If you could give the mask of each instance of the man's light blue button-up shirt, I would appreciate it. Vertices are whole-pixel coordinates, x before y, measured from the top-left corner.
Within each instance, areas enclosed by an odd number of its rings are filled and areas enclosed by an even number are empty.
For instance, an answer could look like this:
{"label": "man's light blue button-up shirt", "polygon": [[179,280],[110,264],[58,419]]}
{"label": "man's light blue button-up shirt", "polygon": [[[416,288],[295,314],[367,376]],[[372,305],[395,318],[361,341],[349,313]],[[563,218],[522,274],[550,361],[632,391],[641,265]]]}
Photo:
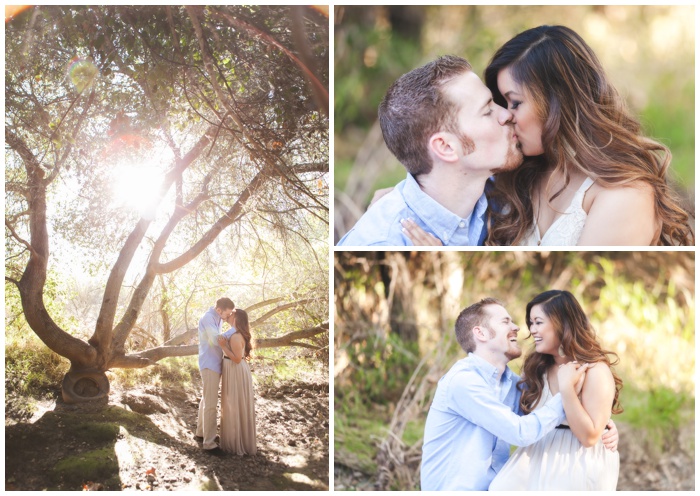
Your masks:
{"label": "man's light blue button-up shirt", "polygon": [[[222,370],[222,366],[223,352],[217,341],[219,335],[220,335],[223,321],[216,311],[212,306],[202,317],[199,322],[198,330],[199,338],[199,370],[208,369],[221,374]],[[237,331],[232,327],[222,335],[228,338]]]}
{"label": "man's light blue button-up shirt", "polygon": [[464,219],[454,214],[423,192],[413,176],[409,173],[406,179],[398,184],[391,192],[380,199],[362,216],[354,227],[338,242],[338,246],[412,246],[411,240],[402,232],[401,219],[412,219],[425,231],[438,237],[445,246],[479,246],[483,244],[487,234],[486,223],[487,200],[484,193],[478,200],[470,216]]}
{"label": "man's light blue button-up shirt", "polygon": [[511,445],[526,446],[540,439],[566,418],[559,393],[543,407],[526,416],[520,416],[519,400],[521,395],[516,386],[519,377],[507,367],[500,379],[498,369],[483,359],[470,353],[468,357],[457,362],[440,380],[429,411],[425,427],[421,471],[421,490],[487,490],[492,480],[508,459]]}

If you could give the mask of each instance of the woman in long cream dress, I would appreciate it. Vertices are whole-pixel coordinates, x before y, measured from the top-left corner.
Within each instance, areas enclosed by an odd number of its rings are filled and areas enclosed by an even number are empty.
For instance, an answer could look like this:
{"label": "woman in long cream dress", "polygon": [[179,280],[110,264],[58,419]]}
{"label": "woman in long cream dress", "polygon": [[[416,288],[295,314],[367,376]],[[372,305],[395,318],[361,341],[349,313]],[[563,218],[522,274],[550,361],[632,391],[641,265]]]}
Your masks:
{"label": "woman in long cream dress", "polygon": [[220,447],[225,451],[239,455],[254,455],[256,451],[256,433],[254,395],[252,377],[248,363],[252,347],[248,316],[245,311],[238,309],[232,313],[227,322],[235,327],[236,331],[228,339],[222,336],[219,337],[219,343],[224,353],[222,376],[222,406]]}

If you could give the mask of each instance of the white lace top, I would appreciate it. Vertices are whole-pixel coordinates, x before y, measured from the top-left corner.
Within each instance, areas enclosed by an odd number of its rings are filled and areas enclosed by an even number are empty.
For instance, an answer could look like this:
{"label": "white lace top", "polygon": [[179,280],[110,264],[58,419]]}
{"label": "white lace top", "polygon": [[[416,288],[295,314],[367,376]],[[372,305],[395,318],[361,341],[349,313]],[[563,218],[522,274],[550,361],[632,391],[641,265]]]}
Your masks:
{"label": "white lace top", "polygon": [[583,208],[583,200],[586,192],[593,185],[594,181],[587,177],[575,194],[569,206],[563,214],[556,218],[545,234],[541,237],[536,219],[534,223],[533,228],[530,232],[520,243],[521,246],[576,246],[583,230],[587,216]]}

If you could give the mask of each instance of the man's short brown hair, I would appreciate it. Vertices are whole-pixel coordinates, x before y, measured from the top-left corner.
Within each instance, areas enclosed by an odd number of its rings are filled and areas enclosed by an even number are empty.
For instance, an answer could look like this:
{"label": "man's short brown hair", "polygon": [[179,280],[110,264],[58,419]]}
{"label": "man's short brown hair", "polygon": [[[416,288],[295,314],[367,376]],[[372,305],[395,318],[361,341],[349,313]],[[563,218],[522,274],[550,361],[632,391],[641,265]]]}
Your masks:
{"label": "man's short brown hair", "polygon": [[233,310],[235,307],[234,302],[230,299],[226,297],[225,297],[218,299],[216,302],[216,308],[219,308],[223,310],[228,309]]}
{"label": "man's short brown hair", "polygon": [[[465,352],[469,353],[475,351],[476,345],[473,335],[472,329],[477,326],[484,325],[489,316],[484,309],[491,305],[498,305],[503,306],[502,302],[494,298],[485,298],[471,305],[460,312],[455,324],[455,333],[457,341]],[[493,337],[493,332],[489,330]]]}
{"label": "man's short brown hair", "polygon": [[472,69],[468,61],[460,57],[448,55],[439,58],[400,77],[388,90],[379,107],[379,120],[385,142],[388,148],[413,176],[431,172],[432,164],[428,150],[428,140],[433,134],[443,130],[457,133],[456,114],[458,109],[454,102],[450,102],[442,90],[442,84]]}

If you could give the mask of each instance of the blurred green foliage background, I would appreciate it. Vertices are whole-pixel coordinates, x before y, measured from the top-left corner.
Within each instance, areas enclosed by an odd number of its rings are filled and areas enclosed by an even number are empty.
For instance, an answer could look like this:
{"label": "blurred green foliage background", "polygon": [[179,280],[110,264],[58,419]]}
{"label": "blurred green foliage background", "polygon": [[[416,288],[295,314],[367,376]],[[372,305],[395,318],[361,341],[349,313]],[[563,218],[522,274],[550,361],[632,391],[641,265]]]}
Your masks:
{"label": "blurred green foliage background", "polygon": [[693,6],[506,6],[337,6],[335,20],[335,119],[334,124],[336,209],[341,210],[341,216],[336,215],[336,235],[341,235],[354,223],[352,216],[363,211],[374,190],[393,185],[405,177],[405,170],[384,147],[380,132],[375,129],[378,104],[391,83],[404,73],[445,53],[466,57],[481,76],[495,50],[518,33],[543,24],[563,24],[577,31],[595,51],[612,81],[641,121],[647,134],[669,146],[673,154],[671,178],[688,206],[694,206],[695,15]]}

